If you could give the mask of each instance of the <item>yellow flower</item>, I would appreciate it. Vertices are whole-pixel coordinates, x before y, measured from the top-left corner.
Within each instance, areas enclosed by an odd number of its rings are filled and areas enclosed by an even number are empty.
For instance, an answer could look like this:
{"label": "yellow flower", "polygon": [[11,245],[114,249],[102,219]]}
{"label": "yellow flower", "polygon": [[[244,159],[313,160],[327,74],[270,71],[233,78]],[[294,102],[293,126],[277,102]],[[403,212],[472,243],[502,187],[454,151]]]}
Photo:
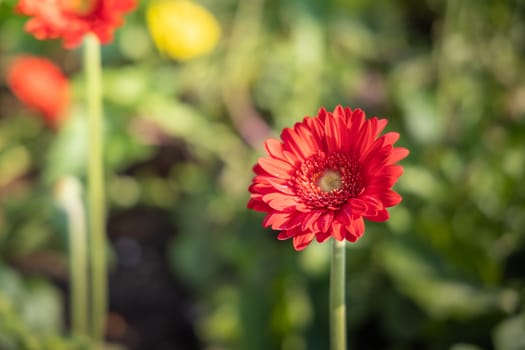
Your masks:
{"label": "yellow flower", "polygon": [[214,16],[207,10],[201,6],[188,0],[154,0],[149,2],[146,15],[150,33],[156,46],[161,52],[174,59],[181,60],[186,60],[209,53],[216,45],[220,35],[220,28],[218,23]]}

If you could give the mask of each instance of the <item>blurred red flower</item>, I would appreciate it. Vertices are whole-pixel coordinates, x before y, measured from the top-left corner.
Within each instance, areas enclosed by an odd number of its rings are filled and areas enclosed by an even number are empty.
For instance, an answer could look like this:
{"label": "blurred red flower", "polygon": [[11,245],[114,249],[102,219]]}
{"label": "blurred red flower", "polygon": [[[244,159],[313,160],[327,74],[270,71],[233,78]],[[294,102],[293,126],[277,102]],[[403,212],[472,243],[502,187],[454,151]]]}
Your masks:
{"label": "blurred red flower", "polygon": [[14,94],[19,99],[25,104],[42,114],[48,126],[55,128],[59,126],[64,117],[70,102],[70,88],[68,80],[57,66],[47,59],[31,56],[20,56],[14,59],[7,72],[7,83]]}
{"label": "blurred red flower", "polygon": [[85,34],[94,33],[104,45],[113,39],[113,31],[123,23],[123,15],[136,7],[135,0],[19,0],[16,10],[22,14],[33,17],[25,25],[26,31],[32,34],[38,39],[49,39],[62,38],[64,48],[74,48],[80,44]]}
{"label": "blurred red flower", "polygon": [[295,250],[303,250],[314,238],[321,243],[331,237],[340,241],[345,239],[354,243],[364,232],[364,219],[379,222],[387,220],[389,216],[386,208],[399,204],[402,197],[391,189],[404,169],[395,163],[409,155],[408,149],[392,146],[399,138],[399,133],[391,132],[378,136],[387,124],[387,119],[367,118],[362,110],[338,106],[333,113],[321,109],[316,117],[306,117],[303,121],[283,130],[280,141],[276,139],[268,139],[264,145],[269,157],[261,158],[253,168],[256,175],[249,189],[251,193],[248,208],[267,213],[262,225],[281,231],[277,239],[292,239]]}

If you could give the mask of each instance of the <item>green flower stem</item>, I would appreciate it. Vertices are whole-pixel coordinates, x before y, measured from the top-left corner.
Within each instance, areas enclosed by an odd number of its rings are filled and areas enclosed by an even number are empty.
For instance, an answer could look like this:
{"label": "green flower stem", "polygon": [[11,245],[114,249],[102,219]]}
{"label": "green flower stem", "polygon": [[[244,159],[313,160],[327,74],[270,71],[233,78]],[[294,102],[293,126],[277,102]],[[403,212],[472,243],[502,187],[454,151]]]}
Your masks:
{"label": "green flower stem", "polygon": [[72,308],[71,312],[73,333],[77,335],[87,335],[88,319],[87,305],[88,307],[87,290],[88,285],[87,276],[87,264],[86,237],[84,209],[79,198],[77,198],[75,207],[71,208],[69,228],[70,233],[71,265],[71,300]]}
{"label": "green flower stem", "polygon": [[92,336],[95,342],[102,342],[104,333],[107,308],[106,240],[105,229],[105,209],[103,155],[103,121],[101,71],[101,61],[100,44],[96,35],[88,34],[85,39],[84,61],[87,87],[88,133],[89,146],[88,159],[88,188],[89,240],[92,308],[91,323]]}
{"label": "green flower stem", "polygon": [[346,316],[345,293],[345,241],[338,241],[332,238],[331,261],[330,288],[330,350],[346,350]]}
{"label": "green flower stem", "polygon": [[71,314],[72,333],[77,336],[87,336],[89,319],[88,316],[88,296],[87,291],[88,285],[87,262],[87,243],[85,221],[85,210],[81,195],[81,186],[78,180],[72,177],[64,177],[59,184],[59,202],[66,216],[68,226],[70,291]]}

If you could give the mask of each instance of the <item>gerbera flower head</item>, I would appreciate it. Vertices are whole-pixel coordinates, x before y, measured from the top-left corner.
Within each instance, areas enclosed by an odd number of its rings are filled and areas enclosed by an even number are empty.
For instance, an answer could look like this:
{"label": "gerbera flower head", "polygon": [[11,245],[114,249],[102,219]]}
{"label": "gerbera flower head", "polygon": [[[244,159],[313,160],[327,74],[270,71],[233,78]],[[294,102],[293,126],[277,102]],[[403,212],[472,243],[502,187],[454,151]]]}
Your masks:
{"label": "gerbera flower head", "polygon": [[402,197],[391,189],[403,171],[402,166],[395,164],[410,153],[407,149],[393,146],[400,136],[397,132],[389,132],[379,136],[387,124],[387,120],[374,117],[368,120],[362,110],[339,106],[331,113],[322,108],[316,117],[307,117],[292,128],[285,128],[281,135],[281,140],[269,139],[264,143],[268,156],[260,159],[254,167],[255,176],[249,190],[252,194],[247,207],[267,214],[262,225],[281,231],[277,238],[282,240],[292,238],[295,250],[303,250],[314,238],[319,242],[325,242],[330,236],[339,241],[346,240],[354,242],[364,234],[364,219],[381,222],[390,218],[387,209],[400,203]]}
{"label": "gerbera flower head", "polygon": [[73,48],[79,45],[86,34],[93,33],[98,37],[101,43],[106,44],[112,41],[114,30],[123,23],[123,15],[136,7],[135,0],[19,0],[16,9],[19,13],[32,17],[25,25],[26,30],[40,40],[62,38],[64,48]]}
{"label": "gerbera flower head", "polygon": [[32,56],[19,56],[14,59],[8,68],[7,75],[7,84],[15,96],[27,106],[39,112],[44,118],[48,126],[54,128],[58,127],[66,115],[70,102],[70,84],[68,79],[56,65],[50,61],[44,58]]}

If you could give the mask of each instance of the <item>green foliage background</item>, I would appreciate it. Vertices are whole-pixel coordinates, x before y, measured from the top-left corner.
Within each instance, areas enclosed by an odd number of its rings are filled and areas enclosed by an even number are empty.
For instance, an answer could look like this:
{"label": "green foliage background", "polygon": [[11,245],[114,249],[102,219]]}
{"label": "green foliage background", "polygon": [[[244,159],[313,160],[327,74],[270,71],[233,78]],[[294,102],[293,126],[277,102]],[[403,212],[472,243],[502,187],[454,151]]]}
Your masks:
{"label": "green foliage background", "polygon": [[[113,44],[103,48],[106,126],[106,160],[110,217],[137,207],[158,208],[173,225],[166,260],[171,274],[190,291],[196,335],[206,349],[295,350],[327,348],[328,245],[314,244],[301,253],[294,252],[290,243],[275,240],[276,233],[261,227],[262,214],[246,210],[252,166],[263,153],[262,141],[325,106],[349,105],[390,120],[387,129],[401,132],[400,144],[412,152],[403,162],[405,173],[395,187],[405,200],[392,210],[388,223],[367,223],[365,236],[347,249],[348,338],[352,349],[391,349],[512,350],[525,349],[524,290],[525,240],[525,3],[520,0],[441,0],[217,1],[205,0],[200,2],[217,16],[224,34],[213,54],[181,64],[159,56],[151,41],[144,18],[145,1],[127,19]],[[2,78],[0,88],[0,349],[69,349],[82,341],[69,337],[64,322],[65,295],[54,282],[64,278],[67,267],[66,235],[63,215],[56,205],[55,185],[64,174],[82,178],[86,144],[84,128],[83,81],[80,50],[64,51],[56,41],[39,42],[23,31],[24,18],[13,14],[14,0],[0,0],[0,70],[17,54],[28,53],[48,57],[61,66],[73,81],[76,102],[69,123],[56,134],[49,130],[11,95]],[[176,151],[161,170],[152,165],[165,150]]]}

